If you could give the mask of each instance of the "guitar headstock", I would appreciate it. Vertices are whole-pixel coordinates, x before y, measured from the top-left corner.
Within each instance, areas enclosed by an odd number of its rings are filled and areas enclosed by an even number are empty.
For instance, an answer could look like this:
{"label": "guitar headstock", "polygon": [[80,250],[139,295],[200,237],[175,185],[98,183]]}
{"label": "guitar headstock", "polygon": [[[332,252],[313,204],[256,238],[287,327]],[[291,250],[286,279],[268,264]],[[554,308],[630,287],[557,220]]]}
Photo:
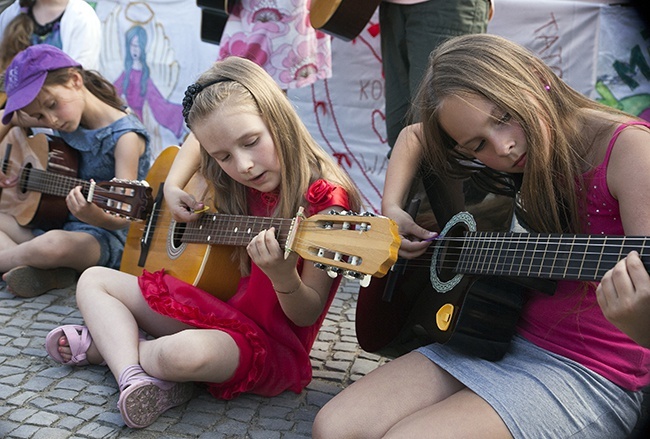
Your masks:
{"label": "guitar headstock", "polygon": [[93,193],[91,201],[109,213],[135,221],[144,220],[151,211],[153,206],[153,202],[152,189],[146,181],[123,180],[115,178],[107,182],[97,183]]}
{"label": "guitar headstock", "polygon": [[318,214],[299,221],[291,249],[307,260],[312,261],[333,275],[341,274],[349,277],[362,278],[366,275],[383,277],[396,261],[401,240],[398,233],[398,226],[394,221],[386,217],[367,214],[335,213],[329,214]]}

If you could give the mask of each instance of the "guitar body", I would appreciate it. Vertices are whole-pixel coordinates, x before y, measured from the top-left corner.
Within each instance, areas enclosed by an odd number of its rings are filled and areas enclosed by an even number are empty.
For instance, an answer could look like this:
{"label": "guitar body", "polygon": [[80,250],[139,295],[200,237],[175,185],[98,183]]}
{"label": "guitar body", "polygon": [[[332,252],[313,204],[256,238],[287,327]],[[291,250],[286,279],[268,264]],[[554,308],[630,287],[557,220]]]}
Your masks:
{"label": "guitar body", "polygon": [[[185,229],[185,224],[174,221],[164,199],[162,192],[162,185],[179,150],[175,145],[162,151],[150,169],[146,179],[154,192],[155,203],[151,216],[143,223],[133,223],[129,229],[119,270],[139,276],[143,269],[154,271],[163,269],[171,275],[195,286],[223,300],[229,299],[236,291],[240,272],[238,263],[232,262],[233,246],[200,244],[182,242],[181,238]],[[207,204],[211,202],[207,185],[200,175],[196,174],[184,189]],[[147,240],[145,252],[142,242],[143,238]]]}
{"label": "guitar body", "polygon": [[349,41],[357,37],[368,23],[374,12],[378,7],[381,0],[312,0],[310,12],[310,20],[313,27],[336,37]]}
{"label": "guitar body", "polygon": [[[496,360],[505,353],[523,305],[522,287],[503,278],[464,276],[453,289],[443,294],[437,292],[431,284],[430,271],[432,251],[428,252],[418,258],[407,260],[401,269],[392,270],[383,278],[373,278],[368,286],[360,288],[357,305],[355,325],[359,344],[366,351],[390,357],[397,357],[420,346],[436,342],[449,344],[486,359]],[[439,222],[444,224],[457,210],[472,210],[481,230],[509,230],[514,206],[513,199],[505,196],[475,196],[476,192],[467,181],[464,185],[446,182],[448,193],[437,184],[436,195],[429,194],[430,202]],[[438,327],[439,311],[449,303],[455,304],[457,310],[462,308],[463,312],[454,313],[446,329],[442,330]],[[431,230],[438,228],[424,213],[423,217],[416,217],[416,222]]]}
{"label": "guitar body", "polygon": [[[389,357],[396,357],[408,352],[417,347],[426,344],[431,341],[418,329],[425,320],[416,314],[431,308],[424,308],[421,302],[432,296],[432,289],[428,277],[427,258],[421,256],[418,263],[408,263],[401,272],[390,271],[384,278],[373,278],[367,287],[361,287],[359,293],[357,301],[355,325],[356,334],[359,344],[365,351]],[[391,297],[385,298],[388,293]]]}
{"label": "guitar body", "polygon": [[[0,144],[0,159],[2,163],[3,171],[8,171],[11,176],[13,170],[20,169],[24,172],[33,169],[43,170],[68,177],[76,177],[78,167],[78,153],[59,138],[54,137],[49,138],[43,133],[28,137],[22,128],[13,127]],[[69,213],[64,198],[29,190],[20,184],[16,186],[2,189],[0,197],[0,212],[6,213],[14,217],[21,226],[39,228],[47,230],[57,228],[61,228]]]}

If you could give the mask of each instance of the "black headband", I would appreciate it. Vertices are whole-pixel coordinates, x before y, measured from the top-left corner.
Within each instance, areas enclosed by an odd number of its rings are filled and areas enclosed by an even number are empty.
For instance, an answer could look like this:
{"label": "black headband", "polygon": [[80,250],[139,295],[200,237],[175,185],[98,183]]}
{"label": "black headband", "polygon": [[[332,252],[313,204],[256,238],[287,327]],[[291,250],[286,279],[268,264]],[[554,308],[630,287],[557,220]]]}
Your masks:
{"label": "black headband", "polygon": [[196,96],[199,93],[206,88],[217,83],[231,81],[233,80],[229,78],[220,78],[209,82],[205,84],[194,83],[188,86],[185,92],[185,95],[182,102],[183,107],[182,112],[184,119],[188,127],[189,127],[188,117]]}

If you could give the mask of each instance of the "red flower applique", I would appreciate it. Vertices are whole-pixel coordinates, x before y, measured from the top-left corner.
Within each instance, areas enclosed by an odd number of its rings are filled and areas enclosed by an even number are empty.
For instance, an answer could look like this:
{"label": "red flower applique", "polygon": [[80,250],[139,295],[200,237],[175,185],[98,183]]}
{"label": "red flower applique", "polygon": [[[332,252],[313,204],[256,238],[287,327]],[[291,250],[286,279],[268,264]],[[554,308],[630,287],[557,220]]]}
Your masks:
{"label": "red flower applique", "polygon": [[312,183],[307,192],[305,197],[310,205],[310,211],[312,214],[321,210],[325,207],[331,204],[332,194],[335,188],[335,186],[323,179],[319,179]]}

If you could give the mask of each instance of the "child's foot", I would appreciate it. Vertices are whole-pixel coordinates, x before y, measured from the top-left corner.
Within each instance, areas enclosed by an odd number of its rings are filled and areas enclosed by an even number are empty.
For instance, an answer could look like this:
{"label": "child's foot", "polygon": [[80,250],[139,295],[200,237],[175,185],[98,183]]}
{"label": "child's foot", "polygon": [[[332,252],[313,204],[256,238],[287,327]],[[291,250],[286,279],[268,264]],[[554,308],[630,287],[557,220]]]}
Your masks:
{"label": "child's foot", "polygon": [[126,367],[120,375],[118,382],[120,390],[120,396],[118,400],[118,407],[127,426],[134,428],[143,428],[150,425],[163,413],[169,409],[175,407],[188,401],[193,396],[193,384],[188,382],[176,382],[164,381],[147,375],[139,364]]}
{"label": "child's foot", "polygon": [[51,358],[55,361],[64,365],[79,366],[91,364],[104,364],[100,354],[92,343],[92,339],[87,327],[79,325],[65,325],[56,328],[47,335],[45,344],[46,350]]}
{"label": "child's foot", "polygon": [[77,273],[74,269],[65,267],[50,269],[40,269],[29,266],[21,266],[12,269],[3,275],[3,279],[7,284],[8,291],[20,297],[29,298],[38,296],[53,289],[60,288],[65,288],[72,285],[77,280]]}

